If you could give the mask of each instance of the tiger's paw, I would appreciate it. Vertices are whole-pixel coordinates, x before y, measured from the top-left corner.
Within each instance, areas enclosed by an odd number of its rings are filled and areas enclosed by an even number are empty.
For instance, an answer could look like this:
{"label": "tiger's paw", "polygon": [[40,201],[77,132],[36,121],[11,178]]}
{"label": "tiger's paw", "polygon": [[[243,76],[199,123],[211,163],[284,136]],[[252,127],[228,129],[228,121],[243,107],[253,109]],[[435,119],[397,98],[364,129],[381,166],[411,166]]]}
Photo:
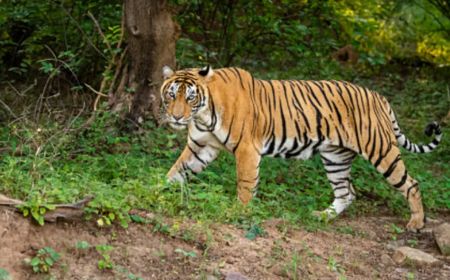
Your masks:
{"label": "tiger's paw", "polygon": [[166,175],[166,183],[171,184],[177,183],[182,184],[186,183],[185,182],[185,180],[183,176],[178,172],[171,174]]}
{"label": "tiger's paw", "polygon": [[417,233],[418,232],[425,227],[424,219],[419,216],[413,216],[408,223],[407,226],[406,225],[408,231],[415,232]]}

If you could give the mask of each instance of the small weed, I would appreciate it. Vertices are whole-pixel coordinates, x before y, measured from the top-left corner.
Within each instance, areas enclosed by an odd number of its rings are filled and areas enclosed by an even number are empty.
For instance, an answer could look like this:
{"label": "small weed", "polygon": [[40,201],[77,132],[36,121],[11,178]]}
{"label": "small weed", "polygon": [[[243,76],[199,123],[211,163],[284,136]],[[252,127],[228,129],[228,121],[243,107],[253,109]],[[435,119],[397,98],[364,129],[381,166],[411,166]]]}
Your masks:
{"label": "small weed", "polygon": [[408,239],[406,242],[409,246],[414,248],[417,247],[418,243],[418,240],[416,239]]}
{"label": "small weed", "polygon": [[143,278],[136,275],[130,272],[125,268],[121,266],[116,266],[115,269],[116,272],[125,276],[126,276],[127,279],[132,280],[143,280]]}
{"label": "small weed", "polygon": [[170,234],[170,225],[164,223],[160,220],[155,220],[153,224],[154,225],[153,230],[153,232],[159,232],[163,234],[168,235]]}
{"label": "small weed", "polygon": [[284,249],[282,245],[282,241],[277,239],[278,240],[275,240],[274,244],[271,249],[271,257],[277,260],[283,259],[286,255],[285,249]]}
{"label": "small weed", "polygon": [[113,246],[107,245],[98,245],[95,247],[98,253],[100,254],[101,258],[98,262],[98,268],[101,270],[109,269],[113,269],[114,268],[114,264],[111,259],[110,253],[114,248]]}
{"label": "small weed", "polygon": [[154,255],[161,259],[164,259],[166,256],[166,254],[162,247],[161,248],[161,245],[159,249],[155,251]]}
{"label": "small weed", "polygon": [[357,236],[358,234],[358,232],[356,230],[349,226],[340,226],[335,228],[336,232],[344,234],[352,235],[353,236]]}
{"label": "small weed", "polygon": [[77,241],[75,245],[75,254],[76,252],[79,257],[85,256],[92,247],[87,241]]}
{"label": "small weed", "polygon": [[415,278],[415,274],[412,272],[408,272],[406,276],[407,279],[410,280],[414,280]]}
{"label": "small weed", "polygon": [[186,251],[180,248],[175,249],[175,252],[180,254],[184,256],[185,257],[189,257],[194,258],[198,255],[193,251]]}
{"label": "small weed", "polygon": [[31,259],[25,259],[25,263],[26,263],[32,267],[34,273],[49,273],[50,270],[53,266],[60,258],[60,254],[55,251],[50,247],[45,247],[43,248],[38,250],[36,256]]}
{"label": "small weed", "polygon": [[298,252],[294,252],[294,253],[292,256],[290,263],[286,265],[285,269],[287,275],[292,276],[289,278],[295,280],[299,279],[298,276],[298,271],[300,264],[301,258],[298,254]]}
{"label": "small weed", "polygon": [[186,229],[184,230],[183,231],[181,237],[183,240],[187,242],[194,241],[196,240],[194,232],[191,231],[193,230]]}
{"label": "small weed", "polygon": [[397,235],[403,233],[404,231],[403,229],[392,223],[391,225],[390,223],[390,228],[389,230],[391,234],[391,239],[393,240],[397,240]]}
{"label": "small weed", "polygon": [[330,271],[337,272],[339,275],[339,279],[346,279],[345,275],[344,277],[345,270],[342,266],[342,265],[338,263],[336,259],[332,256],[330,256],[328,260],[328,268]]}
{"label": "small weed", "polygon": [[246,231],[245,237],[250,240],[254,240],[259,236],[264,236],[265,234],[265,232],[263,228],[256,224],[255,224],[251,226],[247,232]]}
{"label": "small weed", "polygon": [[92,247],[91,246],[87,241],[77,241],[76,246],[75,244],[76,249],[81,250],[86,250]]}
{"label": "small weed", "polygon": [[404,230],[398,226],[392,223],[390,226],[391,232],[395,234],[400,234],[404,232]]}

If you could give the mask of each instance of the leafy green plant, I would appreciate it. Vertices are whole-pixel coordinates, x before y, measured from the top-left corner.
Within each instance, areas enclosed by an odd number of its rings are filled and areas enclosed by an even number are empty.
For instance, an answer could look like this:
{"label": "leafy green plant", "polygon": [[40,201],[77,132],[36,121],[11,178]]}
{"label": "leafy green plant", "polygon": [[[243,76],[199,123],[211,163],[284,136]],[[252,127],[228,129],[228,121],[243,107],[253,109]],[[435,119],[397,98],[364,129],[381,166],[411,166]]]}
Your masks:
{"label": "leafy green plant", "polygon": [[19,206],[19,208],[22,213],[24,217],[28,217],[30,215],[34,220],[38,222],[39,225],[44,225],[44,219],[45,213],[46,213],[50,210],[54,210],[56,206],[49,204],[41,204],[41,203],[38,198],[38,201],[29,201]]}
{"label": "leafy green plant", "polygon": [[97,252],[100,254],[101,258],[98,262],[97,265],[100,270],[111,269],[115,268],[114,267],[114,264],[112,260],[111,259],[110,253],[114,248],[113,246],[104,244],[105,245],[99,245],[95,246]]}
{"label": "leafy green plant", "polygon": [[56,262],[61,258],[60,254],[50,247],[45,247],[43,248],[38,250],[36,254],[36,256],[31,259],[26,259],[25,262],[32,267],[34,273],[49,273],[51,268],[53,267]]}

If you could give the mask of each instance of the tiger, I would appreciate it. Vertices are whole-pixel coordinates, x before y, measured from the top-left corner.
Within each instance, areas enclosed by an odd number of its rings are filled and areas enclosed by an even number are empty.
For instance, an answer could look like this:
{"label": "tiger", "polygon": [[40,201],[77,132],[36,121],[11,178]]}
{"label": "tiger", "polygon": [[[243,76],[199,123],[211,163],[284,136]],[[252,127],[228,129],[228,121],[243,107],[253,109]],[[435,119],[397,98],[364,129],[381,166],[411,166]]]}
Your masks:
{"label": "tiger", "polygon": [[435,121],[426,125],[425,134],[430,137],[434,134],[434,139],[428,145],[419,145],[410,141],[401,131],[394,113],[386,98],[376,92],[349,82],[332,80],[269,80],[257,79],[248,71],[235,67],[215,69],[208,65],[202,68],[192,68],[175,71],[165,65],[162,70],[163,78],[160,91],[165,122],[175,129],[188,129],[187,144],[179,157],[167,173],[168,182],[186,183],[190,174],[197,174],[216,158],[222,149],[233,154],[236,161],[237,197],[246,206],[255,194],[260,176],[260,164],[263,156],[286,158],[307,159],[315,154],[319,154],[334,195],[332,203],[324,210],[319,212],[320,216],[333,219],[345,210],[357,196],[350,175],[352,162],[358,154],[371,163],[386,179],[393,188],[399,190],[408,202],[411,214],[407,229],[417,231],[425,227],[425,216],[418,182],[409,175],[400,154],[400,146],[413,153],[428,153],[439,145],[442,135],[440,125]]}

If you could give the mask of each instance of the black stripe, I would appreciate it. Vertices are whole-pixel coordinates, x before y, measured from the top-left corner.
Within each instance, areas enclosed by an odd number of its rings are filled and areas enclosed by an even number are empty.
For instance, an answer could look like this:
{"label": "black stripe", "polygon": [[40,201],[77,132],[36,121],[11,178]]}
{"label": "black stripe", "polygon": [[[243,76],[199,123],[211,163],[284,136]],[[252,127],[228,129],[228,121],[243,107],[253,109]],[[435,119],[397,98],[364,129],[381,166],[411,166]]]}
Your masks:
{"label": "black stripe", "polygon": [[191,135],[188,135],[189,139],[196,145],[201,148],[205,147],[206,145],[201,144],[192,138]]}
{"label": "black stripe", "polygon": [[229,139],[231,133],[234,120],[234,115],[233,115],[231,120],[230,125],[228,129],[228,133],[223,143],[223,145],[226,145]]}
{"label": "black stripe", "polygon": [[281,149],[281,146],[282,148],[287,138],[286,133],[286,122],[284,114],[283,105],[282,107],[282,103],[280,100],[280,114],[282,125],[282,132],[281,141],[278,147],[278,149]]}
{"label": "black stripe", "polygon": [[[351,168],[348,167],[340,169],[330,170],[326,169],[326,165],[327,166],[329,165],[325,164],[325,167],[327,173],[337,173],[345,171],[347,171]],[[328,166],[332,166],[334,165],[330,165]]]}
{"label": "black stripe", "polygon": [[332,104],[335,110],[336,114],[337,115],[339,124],[343,125],[341,124],[343,124],[342,121],[342,117],[339,111],[334,102]]}
{"label": "black stripe", "polygon": [[335,191],[343,189],[347,189],[349,187],[345,186],[341,186],[339,187],[333,188],[333,191]]}
{"label": "black stripe", "polygon": [[[313,90],[309,84],[312,81],[308,81],[304,83],[304,84],[307,89],[309,93],[308,97],[313,97],[313,98],[317,103],[318,106],[321,107],[321,103],[320,102],[317,98]],[[311,98],[310,101],[314,106],[314,104],[315,103],[311,102]]]}
{"label": "black stripe", "polygon": [[243,90],[244,88],[245,90],[243,82],[241,75],[239,71],[236,67],[231,68],[235,71],[240,81],[240,84]]}
{"label": "black stripe", "polygon": [[405,172],[399,183],[392,185],[396,188],[400,188],[401,187],[405,184],[407,177],[407,173],[405,170]]}
{"label": "black stripe", "polygon": [[215,71],[215,73],[216,73],[225,81],[223,82],[228,82],[224,76],[223,77],[222,70],[218,70],[220,71]]}
{"label": "black stripe", "polygon": [[317,86],[323,97],[330,111],[333,111],[328,97],[324,91],[323,85],[316,81],[313,81],[313,83]]}
{"label": "black stripe", "polygon": [[244,122],[243,121],[242,127],[241,129],[239,138],[235,146],[232,151],[234,154],[235,152],[239,146],[241,142],[243,134],[243,131],[246,123]]}
{"label": "black stripe", "polygon": [[386,171],[386,172],[383,173],[384,178],[388,178],[390,176],[397,166],[397,164],[401,159],[400,155],[397,155],[397,156],[391,163]]}
{"label": "black stripe", "polygon": [[197,153],[188,145],[187,146],[196,159],[204,165],[206,166],[207,165],[205,161],[201,159]]}
{"label": "black stripe", "polygon": [[250,180],[243,179],[240,179],[237,181],[242,182],[252,184],[256,183],[254,182],[258,180],[258,178]]}
{"label": "black stripe", "polygon": [[268,82],[271,88],[272,92],[273,99],[274,105],[274,111],[277,106],[276,103],[276,99],[275,90],[271,80],[266,81]]}
{"label": "black stripe", "polygon": [[[284,96],[285,96],[286,103],[288,110],[290,118],[292,119],[292,115],[291,106],[289,106],[288,95],[287,97],[287,92],[285,84],[286,81],[280,81],[281,85],[282,84]],[[281,100],[280,103],[281,105]]]}
{"label": "black stripe", "polygon": [[334,198],[338,199],[341,199],[349,195],[350,193],[351,192],[347,192],[347,193],[337,197]]}
{"label": "black stripe", "polygon": [[298,151],[290,153],[287,153],[286,156],[287,158],[291,157],[295,157],[299,155],[313,143],[307,136],[307,132],[305,131],[303,135],[304,137],[305,146],[301,146],[301,147]]}
{"label": "black stripe", "polygon": [[419,147],[418,145],[420,153],[424,153],[425,152],[424,149],[423,145],[419,145]]}
{"label": "black stripe", "polygon": [[409,199],[409,197],[411,189],[416,188],[418,185],[417,181],[416,183],[415,183],[411,186],[408,188],[407,193],[407,197],[406,195],[408,201]]}
{"label": "black stripe", "polygon": [[222,70],[224,71],[223,72],[225,76],[226,76],[229,81],[231,81],[231,78],[228,76],[227,71],[231,71],[227,68]]}

